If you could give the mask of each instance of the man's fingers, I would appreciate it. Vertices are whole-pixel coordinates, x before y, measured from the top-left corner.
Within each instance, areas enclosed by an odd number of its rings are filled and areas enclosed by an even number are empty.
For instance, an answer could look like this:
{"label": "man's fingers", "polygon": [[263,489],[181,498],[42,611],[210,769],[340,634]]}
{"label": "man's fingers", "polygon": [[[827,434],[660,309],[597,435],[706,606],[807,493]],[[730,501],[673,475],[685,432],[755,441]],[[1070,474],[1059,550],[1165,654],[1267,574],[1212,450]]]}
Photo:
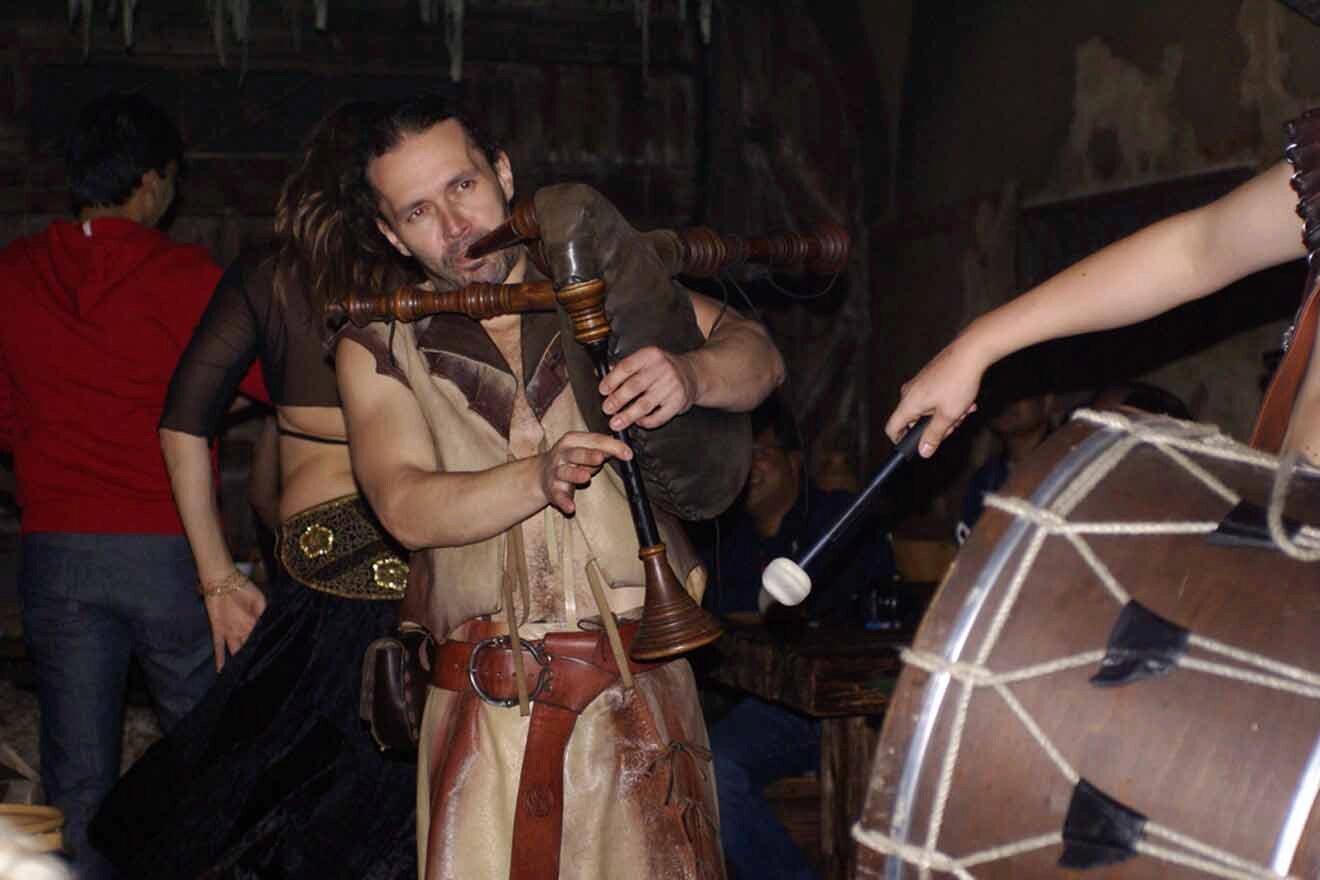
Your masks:
{"label": "man's fingers", "polygon": [[608,456],[602,450],[583,448],[570,448],[564,451],[564,461],[569,464],[595,469],[603,465]]}
{"label": "man's fingers", "polygon": [[660,353],[658,349],[653,346],[647,346],[627,356],[614,364],[598,386],[601,395],[607,397],[614,393],[632,377],[643,370],[656,359]]}
{"label": "man's fingers", "polygon": [[633,456],[631,448],[621,440],[607,435],[589,432],[571,432],[564,435],[543,459],[543,483],[548,503],[568,516],[575,511],[574,493],[579,487],[587,486],[609,457],[626,461]]}
{"label": "man's fingers", "polygon": [[[610,427],[614,430],[623,430],[633,424],[641,424],[660,410],[661,404],[653,399],[652,395],[648,393],[638,397],[626,408],[610,419]],[[654,427],[655,425],[642,424],[643,427]]]}
{"label": "man's fingers", "polygon": [[602,399],[602,411],[609,415],[622,410],[627,404],[646,392],[650,384],[641,373],[634,373],[625,380],[615,385],[614,389]]}
{"label": "man's fingers", "polygon": [[556,483],[576,488],[587,485],[596,471],[593,469],[570,463],[560,463],[553,471],[552,478]]}
{"label": "man's fingers", "polygon": [[601,405],[603,412],[610,417],[611,430],[621,431],[634,424],[649,428],[659,427],[688,408],[693,401],[696,391],[692,384],[696,379],[687,380],[682,360],[655,348],[642,349],[620,362],[599,388],[604,393],[608,392]]}
{"label": "man's fingers", "polygon": [[637,419],[636,424],[643,428],[650,429],[661,427],[678,414],[679,409],[676,403],[670,402],[664,402],[644,417]]}
{"label": "man's fingers", "polygon": [[639,376],[624,385],[613,395],[602,403],[602,409],[607,415],[614,414],[610,421],[611,430],[622,430],[652,414],[670,400],[681,395],[678,383],[665,380],[664,376],[644,377]]}
{"label": "man's fingers", "polygon": [[574,513],[575,509],[571,488],[567,486],[556,485],[551,487],[547,494],[550,502],[554,507],[566,515],[570,515]]}
{"label": "man's fingers", "polygon": [[615,459],[626,460],[632,457],[632,450],[626,443],[616,438],[603,434],[588,432],[574,432],[566,435],[559,441],[560,450],[579,449],[593,449]]}

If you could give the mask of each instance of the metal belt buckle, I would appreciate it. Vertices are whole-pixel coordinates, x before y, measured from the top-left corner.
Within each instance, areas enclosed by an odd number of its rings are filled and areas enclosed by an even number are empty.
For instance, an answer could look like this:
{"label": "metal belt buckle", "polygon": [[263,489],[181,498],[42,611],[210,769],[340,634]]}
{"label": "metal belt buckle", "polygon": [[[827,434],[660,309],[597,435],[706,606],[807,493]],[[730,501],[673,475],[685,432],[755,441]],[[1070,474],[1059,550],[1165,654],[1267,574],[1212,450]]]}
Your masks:
{"label": "metal belt buckle", "polygon": [[[486,693],[477,681],[477,663],[481,651],[488,647],[500,647],[511,648],[511,639],[507,634],[479,640],[473,647],[468,660],[468,679],[473,690],[481,700],[489,704],[505,708],[509,708],[518,704],[518,697],[506,698],[495,698]],[[541,643],[523,640],[522,645],[527,649],[540,668],[535,686],[529,694],[529,700],[535,700],[546,686],[549,660]]]}

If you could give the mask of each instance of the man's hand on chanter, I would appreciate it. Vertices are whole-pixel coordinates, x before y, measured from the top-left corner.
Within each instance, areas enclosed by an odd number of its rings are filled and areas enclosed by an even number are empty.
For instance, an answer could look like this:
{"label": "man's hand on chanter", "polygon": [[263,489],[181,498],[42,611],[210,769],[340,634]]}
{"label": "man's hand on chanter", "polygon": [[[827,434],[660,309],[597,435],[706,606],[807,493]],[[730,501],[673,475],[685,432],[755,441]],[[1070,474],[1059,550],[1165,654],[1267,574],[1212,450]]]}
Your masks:
{"label": "man's hand on chanter", "polygon": [[685,356],[672,354],[654,346],[647,346],[629,355],[614,365],[598,387],[604,397],[601,410],[610,417],[609,428],[621,431],[634,424],[647,429],[658,428],[676,416],[686,412],[698,399],[700,391],[697,370]]}
{"label": "man's hand on chanter", "polygon": [[601,434],[585,432],[567,432],[550,449],[541,455],[540,485],[548,503],[567,515],[575,511],[574,495],[577,489],[586,486],[609,458],[624,460],[632,458],[632,450],[620,440]]}

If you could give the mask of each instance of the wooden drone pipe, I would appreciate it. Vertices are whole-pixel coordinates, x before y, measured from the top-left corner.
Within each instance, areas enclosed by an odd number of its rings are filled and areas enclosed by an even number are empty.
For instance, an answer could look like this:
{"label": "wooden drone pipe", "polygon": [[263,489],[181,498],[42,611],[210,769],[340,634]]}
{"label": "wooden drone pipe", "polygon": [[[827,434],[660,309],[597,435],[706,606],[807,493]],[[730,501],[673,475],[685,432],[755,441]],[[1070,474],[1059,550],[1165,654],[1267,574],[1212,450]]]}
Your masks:
{"label": "wooden drone pipe", "polygon": [[552,283],[547,280],[515,284],[473,283],[454,291],[434,292],[412,287],[403,288],[391,294],[377,296],[352,294],[340,301],[331,303],[326,308],[327,318],[333,321],[347,319],[358,327],[374,321],[393,320],[409,322],[438,313],[459,313],[478,320],[514,313],[554,310],[556,301]]}
{"label": "wooden drone pipe", "polygon": [[[745,263],[753,263],[776,267],[801,266],[811,274],[837,274],[846,266],[850,248],[850,238],[846,230],[836,223],[819,224],[812,233],[787,233],[771,236],[744,237],[719,233],[706,227],[693,227],[676,231],[660,230],[641,234],[648,238],[671,236],[676,240],[677,252],[669,268],[672,273],[701,277],[710,277],[729,267]],[[516,244],[539,240],[541,232],[532,201],[526,200],[516,204],[509,219],[473,243],[466,252],[466,258],[476,259]],[[657,242],[657,252],[664,254],[667,248]]]}
{"label": "wooden drone pipe", "polygon": [[719,233],[707,227],[696,227],[675,231],[683,246],[684,265],[680,273],[700,277],[711,277],[728,267],[749,263],[778,267],[800,266],[811,274],[825,275],[840,273],[846,265],[850,248],[850,239],[845,229],[835,224],[820,224],[812,233],[804,234],[790,232],[772,236],[744,237]]}

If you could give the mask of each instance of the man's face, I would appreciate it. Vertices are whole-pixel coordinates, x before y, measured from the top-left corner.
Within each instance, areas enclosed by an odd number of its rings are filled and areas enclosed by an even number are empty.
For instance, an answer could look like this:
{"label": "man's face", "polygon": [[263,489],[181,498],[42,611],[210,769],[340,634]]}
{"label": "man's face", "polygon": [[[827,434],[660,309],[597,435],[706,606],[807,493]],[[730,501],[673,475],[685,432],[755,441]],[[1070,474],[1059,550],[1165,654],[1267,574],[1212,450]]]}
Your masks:
{"label": "man's face", "polygon": [[989,422],[990,429],[1000,436],[1016,434],[1024,434],[1046,428],[1053,406],[1053,396],[1049,394],[1042,394],[1015,401],[1003,407]]}
{"label": "man's face", "polygon": [[778,441],[772,429],[765,429],[755,437],[744,502],[747,512],[755,516],[781,506],[786,498],[791,505],[797,490],[796,472],[801,460],[800,452],[785,450]]}
{"label": "man's face", "polygon": [[439,287],[453,289],[473,282],[504,283],[519,257],[518,249],[506,249],[473,261],[463,256],[469,246],[508,217],[508,203],[513,194],[512,173],[507,157],[501,152],[493,169],[477,146],[471,143],[459,121],[448,119],[421,133],[407,135],[396,148],[370,162],[366,175],[377,196],[378,227],[400,253],[415,258]]}

